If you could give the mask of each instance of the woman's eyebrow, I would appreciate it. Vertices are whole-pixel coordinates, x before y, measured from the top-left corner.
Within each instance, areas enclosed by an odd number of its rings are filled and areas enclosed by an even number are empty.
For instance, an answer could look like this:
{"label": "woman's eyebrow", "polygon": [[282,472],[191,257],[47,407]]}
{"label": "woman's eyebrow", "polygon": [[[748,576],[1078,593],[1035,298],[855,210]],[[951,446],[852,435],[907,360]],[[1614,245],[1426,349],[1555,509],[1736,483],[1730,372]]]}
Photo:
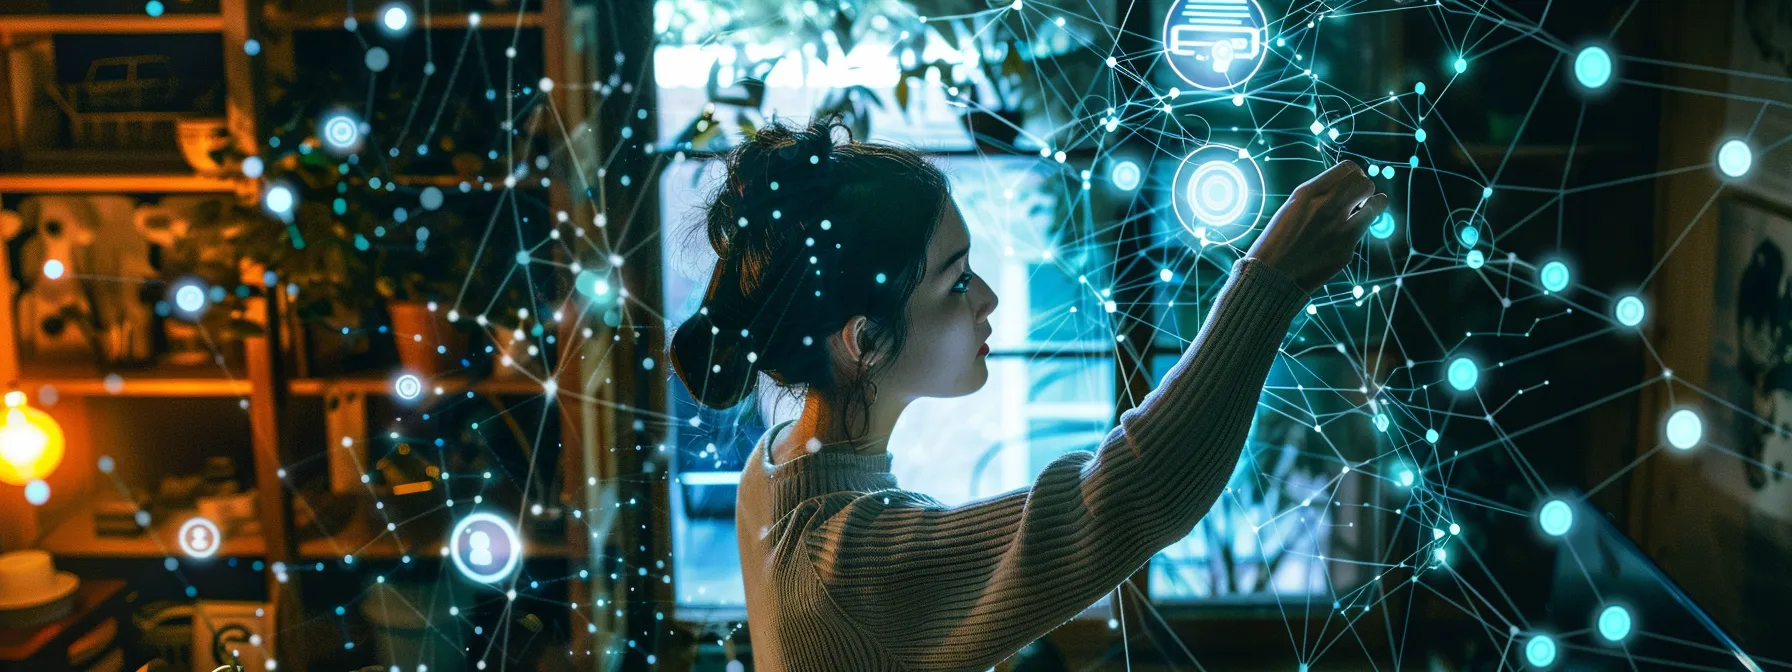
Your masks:
{"label": "woman's eyebrow", "polygon": [[967,255],[969,250],[969,245],[947,258],[935,272],[935,275],[943,274],[959,261]]}

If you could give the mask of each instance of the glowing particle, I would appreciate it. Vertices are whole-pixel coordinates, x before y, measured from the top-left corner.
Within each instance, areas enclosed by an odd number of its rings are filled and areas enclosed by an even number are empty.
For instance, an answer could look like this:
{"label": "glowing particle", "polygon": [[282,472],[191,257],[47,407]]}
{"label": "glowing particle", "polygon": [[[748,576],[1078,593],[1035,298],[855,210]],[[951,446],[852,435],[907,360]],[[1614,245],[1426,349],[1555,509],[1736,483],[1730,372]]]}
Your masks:
{"label": "glowing particle", "polygon": [[1612,60],[1610,54],[1603,48],[1596,46],[1590,46],[1581,50],[1577,56],[1574,65],[1574,75],[1581,85],[1591,89],[1599,89],[1609,82],[1612,72]]}
{"label": "glowing particle", "polygon": [[1539,525],[1545,533],[1551,536],[1559,537],[1565,534],[1572,528],[1573,520],[1573,510],[1565,501],[1558,499],[1551,499],[1544,504],[1539,511],[1538,516]]}
{"label": "glowing particle", "polygon": [[1465,357],[1459,357],[1452,360],[1447,367],[1447,380],[1452,387],[1460,391],[1466,391],[1475,387],[1478,380],[1478,367],[1472,359]]}
{"label": "glowing particle", "polygon": [[268,211],[276,215],[284,217],[290,214],[295,204],[296,199],[292,190],[284,185],[274,185],[264,194],[263,202]]}
{"label": "glowing particle", "polygon": [[1540,634],[1532,637],[1526,643],[1524,647],[1525,658],[1531,666],[1540,668],[1547,667],[1553,664],[1557,657],[1557,645],[1550,636]]}
{"label": "glowing particle", "polygon": [[1691,409],[1682,408],[1673,412],[1669,417],[1666,424],[1666,437],[1671,446],[1681,450],[1689,450],[1697,446],[1702,439],[1703,427],[1702,419],[1697,412]]}
{"label": "glowing particle", "polygon": [[1551,292],[1559,292],[1566,288],[1570,280],[1570,273],[1566,265],[1559,261],[1552,261],[1545,264],[1540,270],[1539,277],[1544,289]]}
{"label": "glowing particle", "polygon": [[174,299],[175,306],[180,310],[190,314],[197,313],[203,309],[206,301],[206,297],[204,289],[195,283],[182,284],[175,292]]}
{"label": "glowing particle", "polygon": [[1371,236],[1380,240],[1387,240],[1392,236],[1396,228],[1396,223],[1393,216],[1390,212],[1383,211],[1372,223],[1369,227],[1368,231]]}
{"label": "glowing particle", "polygon": [[1744,142],[1740,140],[1731,140],[1724,143],[1718,152],[1717,163],[1719,170],[1725,175],[1732,178],[1739,178],[1746,174],[1752,166],[1752,149]]}
{"label": "glowing particle", "polygon": [[1439,439],[1439,433],[1434,429],[1427,429],[1425,433],[1425,440],[1429,443],[1436,444]]}
{"label": "glowing particle", "polygon": [[1597,620],[1597,628],[1600,635],[1608,641],[1615,642],[1621,641],[1630,634],[1633,624],[1632,616],[1626,608],[1618,605],[1611,605],[1604,608],[1600,613]]}
{"label": "glowing particle", "polygon": [[1619,298],[1614,310],[1614,317],[1624,326],[1634,327],[1641,323],[1645,316],[1645,307],[1640,298],[1634,295],[1630,295]]}
{"label": "glowing particle", "polygon": [[1458,238],[1464,246],[1472,247],[1476,245],[1480,238],[1480,233],[1477,228],[1472,225],[1466,225],[1461,227],[1458,233]]}
{"label": "glowing particle", "polygon": [[45,277],[51,280],[55,280],[61,278],[65,272],[65,267],[62,261],[55,259],[50,259],[45,262],[43,266],[43,273]]}
{"label": "glowing particle", "polygon": [[402,5],[394,4],[386,7],[381,13],[381,21],[386,30],[393,32],[401,32],[409,26],[411,17],[408,8]]}
{"label": "glowing particle", "polygon": [[399,376],[394,383],[394,391],[402,400],[415,400],[422,395],[423,386],[417,375],[407,373]]}
{"label": "glowing particle", "polygon": [[359,146],[361,138],[359,124],[354,117],[345,112],[335,112],[325,117],[320,125],[322,130],[321,137],[325,145],[336,153],[342,153],[351,152]]}
{"label": "glowing particle", "polygon": [[246,158],[242,161],[241,168],[243,175],[248,178],[253,179],[260,178],[264,171],[264,160],[257,156],[251,156]]}
{"label": "glowing particle", "polygon": [[380,72],[386,69],[390,64],[390,55],[384,48],[375,46],[369,49],[365,56],[364,61],[365,66],[371,71],[376,72]]}
{"label": "glowing particle", "polygon": [[148,16],[153,17],[158,17],[162,16],[165,10],[164,3],[159,0],[149,0],[145,6],[145,11]]}
{"label": "glowing particle", "polygon": [[40,479],[34,479],[27,483],[24,489],[24,494],[28,502],[35,506],[41,506],[47,502],[51,493],[49,485],[44,481]]}
{"label": "glowing particle", "polygon": [[1453,62],[1453,67],[1456,73],[1462,73],[1466,71],[1468,63],[1464,58],[1459,57]]}
{"label": "glowing particle", "polygon": [[1110,174],[1110,179],[1116,187],[1124,191],[1131,191],[1139,186],[1142,175],[1140,166],[1135,162],[1128,160],[1122,160],[1113,167]]}
{"label": "glowing particle", "polygon": [[1485,255],[1479,250],[1470,250],[1465,256],[1465,263],[1471,269],[1479,269],[1485,264]]}
{"label": "glowing particle", "polygon": [[1419,128],[1414,133],[1414,137],[1416,141],[1422,143],[1426,141],[1427,136],[1426,132],[1423,128]]}

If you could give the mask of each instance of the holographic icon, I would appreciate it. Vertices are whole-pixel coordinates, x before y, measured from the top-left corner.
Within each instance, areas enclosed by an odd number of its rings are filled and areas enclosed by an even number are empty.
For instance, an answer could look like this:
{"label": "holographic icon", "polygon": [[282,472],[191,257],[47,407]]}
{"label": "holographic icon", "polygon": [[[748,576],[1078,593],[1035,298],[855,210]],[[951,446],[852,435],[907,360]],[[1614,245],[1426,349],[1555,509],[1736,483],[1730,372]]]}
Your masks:
{"label": "holographic icon", "polygon": [[209,558],[216,554],[222,542],[220,530],[215,523],[204,517],[194,517],[181,525],[177,533],[177,544],[185,554],[192,558],[199,559]]}
{"label": "holographic icon", "polygon": [[523,552],[523,545],[513,525],[493,513],[479,512],[470,515],[456,523],[450,535],[449,553],[456,567],[463,576],[477,582],[490,584],[506,578],[516,570]]}
{"label": "holographic icon", "polygon": [[398,376],[394,382],[394,391],[397,396],[406,401],[416,400],[423,394],[423,383],[415,374],[405,373]]}
{"label": "holographic icon", "polygon": [[1180,78],[1191,85],[1208,90],[1230,89],[1248,80],[1260,68],[1266,53],[1267,20],[1255,0],[1178,0],[1171,4],[1167,13],[1162,36],[1166,59]]}
{"label": "holographic icon", "polygon": [[1179,167],[1173,182],[1172,199],[1175,212],[1183,225],[1202,245],[1234,243],[1253,230],[1263,210],[1265,195],[1261,170],[1246,150],[1223,144],[1208,144],[1187,156]]}

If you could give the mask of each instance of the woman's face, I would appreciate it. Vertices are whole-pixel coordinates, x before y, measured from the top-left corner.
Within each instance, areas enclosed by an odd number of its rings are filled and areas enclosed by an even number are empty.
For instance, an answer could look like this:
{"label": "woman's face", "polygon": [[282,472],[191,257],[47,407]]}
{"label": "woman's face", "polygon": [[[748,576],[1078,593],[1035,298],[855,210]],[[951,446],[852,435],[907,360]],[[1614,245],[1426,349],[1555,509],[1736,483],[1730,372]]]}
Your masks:
{"label": "woman's face", "polygon": [[987,319],[999,302],[991,287],[971,270],[969,256],[971,237],[955,203],[949,203],[933,234],[927,254],[925,272],[908,305],[909,334],[900,358],[880,375],[879,388],[911,398],[930,397],[960,397],[980,390],[988,378],[986,343],[993,331]]}

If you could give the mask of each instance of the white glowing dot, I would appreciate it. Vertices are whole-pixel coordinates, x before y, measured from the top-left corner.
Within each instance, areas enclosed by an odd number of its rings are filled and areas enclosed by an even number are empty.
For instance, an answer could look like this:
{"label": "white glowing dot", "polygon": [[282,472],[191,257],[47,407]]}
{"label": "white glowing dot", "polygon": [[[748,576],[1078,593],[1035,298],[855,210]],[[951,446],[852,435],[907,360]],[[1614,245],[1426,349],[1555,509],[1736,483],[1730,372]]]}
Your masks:
{"label": "white glowing dot", "polygon": [[61,278],[63,276],[65,268],[62,261],[55,259],[50,259],[43,264],[43,273],[46,278],[53,280]]}
{"label": "white glowing dot", "polygon": [[410,15],[408,9],[401,5],[390,5],[382,13],[382,22],[386,29],[395,32],[404,30],[410,24]]}

